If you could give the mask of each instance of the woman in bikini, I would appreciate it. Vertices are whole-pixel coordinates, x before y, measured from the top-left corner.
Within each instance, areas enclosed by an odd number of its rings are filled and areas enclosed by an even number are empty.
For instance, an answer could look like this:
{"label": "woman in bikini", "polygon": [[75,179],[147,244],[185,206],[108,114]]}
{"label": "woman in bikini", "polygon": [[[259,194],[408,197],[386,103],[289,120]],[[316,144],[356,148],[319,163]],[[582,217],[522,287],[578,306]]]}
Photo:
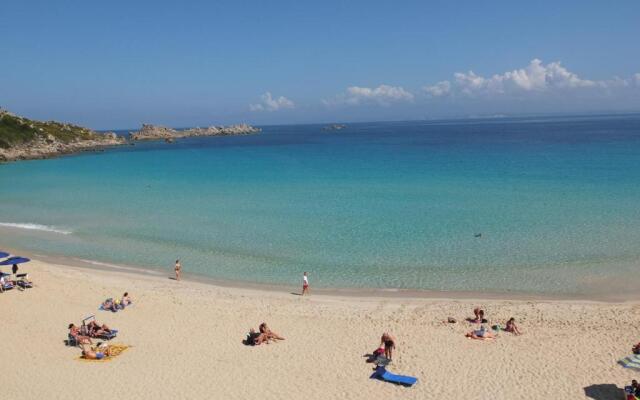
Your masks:
{"label": "woman in bikini", "polygon": [[512,316],[507,322],[504,330],[512,333],[515,335],[521,335],[521,333],[515,323],[515,320]]}
{"label": "woman in bikini", "polygon": [[180,259],[176,260],[174,269],[175,273],[176,279],[178,282],[180,280],[181,266]]}

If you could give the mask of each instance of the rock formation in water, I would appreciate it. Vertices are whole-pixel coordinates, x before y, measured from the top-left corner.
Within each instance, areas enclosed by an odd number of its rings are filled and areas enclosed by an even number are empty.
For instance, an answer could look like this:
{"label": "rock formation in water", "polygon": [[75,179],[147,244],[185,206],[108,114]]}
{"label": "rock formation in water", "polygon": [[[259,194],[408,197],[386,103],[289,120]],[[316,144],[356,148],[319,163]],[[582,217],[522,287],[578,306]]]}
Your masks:
{"label": "rock formation in water", "polygon": [[181,138],[199,136],[219,136],[242,135],[252,134],[260,132],[261,130],[247,124],[242,124],[227,126],[212,126],[204,128],[197,127],[188,129],[180,130],[149,124],[144,124],[139,131],[130,133],[130,139],[135,141],[140,140],[163,140],[170,142],[176,139]]}

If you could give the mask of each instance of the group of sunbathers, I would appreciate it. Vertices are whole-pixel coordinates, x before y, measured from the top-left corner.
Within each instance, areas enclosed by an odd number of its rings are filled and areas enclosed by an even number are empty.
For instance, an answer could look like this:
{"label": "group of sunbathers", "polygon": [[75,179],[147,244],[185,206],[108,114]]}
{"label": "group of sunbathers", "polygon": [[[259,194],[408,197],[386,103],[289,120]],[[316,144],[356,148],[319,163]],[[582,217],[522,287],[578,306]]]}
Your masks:
{"label": "group of sunbathers", "polygon": [[[70,343],[74,343],[82,348],[82,357],[92,359],[101,359],[108,355],[108,347],[100,348],[100,343],[97,348],[92,348],[92,339],[99,338],[109,340],[115,337],[117,331],[104,324],[99,323],[93,320],[85,324],[86,319],[80,327],[71,322],[68,326],[69,332],[69,339]],[[108,299],[102,305],[102,309],[114,311],[123,309],[132,303],[132,299],[126,291],[121,299],[116,302],[112,299]]]}
{"label": "group of sunbathers", "polygon": [[0,293],[18,286],[24,289],[33,287],[33,283],[28,279],[28,274],[23,274],[15,275],[15,279],[10,279],[11,274],[4,274],[0,271]]}
{"label": "group of sunbathers", "polygon": [[126,291],[120,299],[107,298],[101,305],[101,308],[106,311],[116,312],[119,310],[123,310],[127,306],[132,304],[132,301],[128,293]]}
{"label": "group of sunbathers", "polygon": [[514,334],[515,335],[521,335],[521,332],[515,322],[515,318],[511,317],[506,323],[504,328],[502,328],[498,325],[494,325],[492,329],[487,329],[484,324],[488,323],[488,319],[485,319],[485,311],[479,307],[474,309],[474,314],[475,318],[469,318],[467,321],[480,324],[479,328],[467,333],[465,336],[469,338],[482,340],[487,339],[491,339],[496,337],[495,331],[503,330]]}
{"label": "group of sunbathers", "polygon": [[259,329],[257,333],[252,327],[249,331],[249,333],[245,343],[249,345],[259,345],[264,343],[267,344],[273,341],[281,340],[285,340],[285,338],[276,333],[271,330],[265,322],[264,322],[259,325]]}
{"label": "group of sunbathers", "polygon": [[69,335],[75,339],[78,344],[91,344],[91,338],[100,338],[113,332],[106,324],[100,324],[95,321],[92,321],[87,324],[83,324],[80,328],[71,322],[68,327],[69,331]]}

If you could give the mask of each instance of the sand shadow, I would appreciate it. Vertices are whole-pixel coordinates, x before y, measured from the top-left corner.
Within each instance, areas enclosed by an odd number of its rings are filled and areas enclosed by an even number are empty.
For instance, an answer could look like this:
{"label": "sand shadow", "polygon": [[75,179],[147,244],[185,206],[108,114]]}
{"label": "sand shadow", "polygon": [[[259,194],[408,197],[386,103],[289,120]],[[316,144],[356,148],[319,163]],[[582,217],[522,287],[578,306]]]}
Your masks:
{"label": "sand shadow", "polygon": [[175,277],[171,277],[171,276],[167,278],[170,280],[178,281],[177,280],[177,278]]}
{"label": "sand shadow", "polygon": [[585,396],[588,398],[596,400],[617,400],[626,399],[625,395],[624,390],[613,384],[596,384],[584,388]]}
{"label": "sand shadow", "polygon": [[291,295],[299,296],[303,296],[302,295],[301,293],[294,292],[290,292]]}

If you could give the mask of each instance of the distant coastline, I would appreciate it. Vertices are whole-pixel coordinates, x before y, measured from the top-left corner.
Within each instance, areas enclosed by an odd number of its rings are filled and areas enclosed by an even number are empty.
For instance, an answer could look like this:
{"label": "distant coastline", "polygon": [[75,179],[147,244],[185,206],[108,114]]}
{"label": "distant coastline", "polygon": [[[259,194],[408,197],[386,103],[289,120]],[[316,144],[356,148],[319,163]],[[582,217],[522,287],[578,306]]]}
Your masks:
{"label": "distant coastline", "polygon": [[180,138],[196,136],[220,136],[243,135],[258,133],[260,129],[247,124],[240,124],[228,126],[212,126],[205,128],[193,128],[181,130],[146,124],[138,131],[130,133],[129,138],[110,132],[99,133],[91,129],[71,124],[52,121],[42,121],[32,120],[0,109],[0,163],[23,160],[53,158],[61,156],[83,152],[102,151],[106,148],[131,144],[136,141],[146,141],[161,140],[172,142]]}

